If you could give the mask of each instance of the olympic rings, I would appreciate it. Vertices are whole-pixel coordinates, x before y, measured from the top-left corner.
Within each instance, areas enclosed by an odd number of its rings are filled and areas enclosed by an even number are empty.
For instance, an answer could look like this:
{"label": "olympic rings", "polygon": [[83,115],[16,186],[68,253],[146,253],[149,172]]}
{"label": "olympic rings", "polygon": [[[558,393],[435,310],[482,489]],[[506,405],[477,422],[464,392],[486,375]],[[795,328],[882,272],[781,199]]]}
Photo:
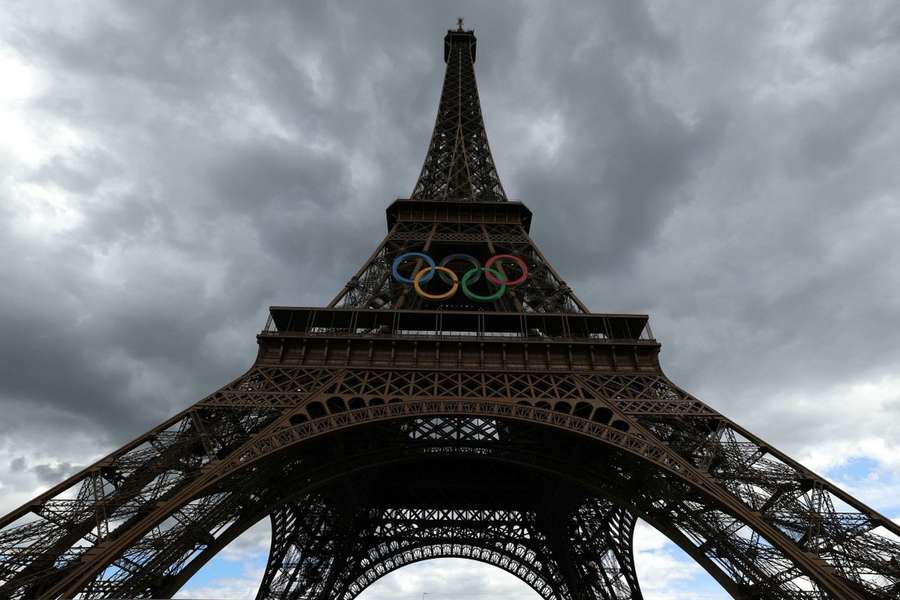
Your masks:
{"label": "olympic rings", "polygon": [[414,280],[401,276],[398,269],[400,264],[408,257],[417,257],[423,259],[429,266],[429,274],[423,279],[422,283],[429,281],[434,275],[436,265],[433,259],[427,254],[419,252],[408,252],[395,258],[392,265],[392,274],[397,281],[407,284],[412,284]]}
{"label": "olympic rings", "polygon": [[[429,300],[443,300],[452,297],[456,292],[459,286],[459,280],[455,272],[444,266],[436,266],[428,274],[433,275],[434,271],[449,275],[452,281],[452,286],[450,290],[443,294],[429,294],[423,291],[420,284],[424,274],[429,271],[425,269],[418,271],[413,278],[413,285],[416,292],[422,297]],[[465,293],[467,289],[464,284],[463,289]],[[471,270],[467,275],[472,272]]]}
{"label": "olympic rings", "polygon": [[[454,261],[466,261],[470,263],[474,269],[479,269],[481,266],[478,260],[471,255],[463,253],[456,253],[445,256],[440,262],[439,266],[445,267],[450,263]],[[443,273],[438,273],[441,280],[450,285],[451,283]],[[479,270],[474,280],[469,283],[475,284],[481,277],[481,271]]]}
{"label": "olympic rings", "polygon": [[507,291],[507,285],[504,283],[500,283],[500,286],[495,293],[486,296],[475,294],[468,289],[469,281],[475,273],[479,274],[482,270],[489,276],[492,274],[501,281],[505,280],[505,275],[501,272],[497,270],[484,267],[480,267],[477,269],[470,269],[463,277],[461,283],[463,293],[470,299],[474,301],[487,302],[493,301],[498,299]]}
{"label": "olympic rings", "polygon": [[[482,266],[479,260],[472,255],[461,253],[447,255],[438,263],[425,252],[407,252],[396,257],[392,262],[391,271],[395,280],[406,285],[412,285],[417,294],[426,300],[437,301],[445,300],[454,296],[460,288],[468,299],[478,302],[492,302],[503,296],[509,288],[517,286],[525,282],[528,277],[528,267],[524,260],[517,256],[509,254],[499,254],[492,257]],[[402,263],[412,257],[425,262],[426,266],[415,273],[412,278],[402,275],[399,270]],[[434,278],[435,272],[443,282],[451,286],[448,291],[438,294],[427,293],[422,286]],[[488,282],[498,288],[489,295],[480,295],[469,288],[480,280],[483,272]],[[498,264],[504,261],[513,262],[518,268],[521,274],[511,282]],[[459,261],[467,262],[472,266],[461,277],[447,265]]]}
{"label": "olympic rings", "polygon": [[527,264],[520,258],[516,256],[508,254],[502,254],[491,257],[485,264],[484,268],[487,280],[496,285],[502,285],[501,281],[497,280],[493,275],[494,271],[490,268],[499,260],[504,259],[516,263],[521,271],[521,275],[516,279],[512,281],[505,282],[506,285],[513,287],[521,284],[528,278],[528,271]]}

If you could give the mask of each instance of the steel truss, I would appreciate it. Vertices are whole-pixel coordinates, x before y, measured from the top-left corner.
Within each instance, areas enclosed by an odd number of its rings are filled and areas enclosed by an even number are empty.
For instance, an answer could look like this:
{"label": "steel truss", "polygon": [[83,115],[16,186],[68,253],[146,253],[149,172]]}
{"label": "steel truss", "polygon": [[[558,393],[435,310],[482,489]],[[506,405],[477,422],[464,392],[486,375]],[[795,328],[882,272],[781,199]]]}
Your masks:
{"label": "steel truss", "polygon": [[[554,476],[577,487],[566,498],[593,493],[645,519],[680,545],[737,597],[794,598],[891,598],[898,590],[896,526],[714,412],[696,415],[695,400],[657,374],[481,373],[387,369],[310,369],[260,365],[216,394],[18,510],[0,522],[5,596],[149,597],[174,592],[185,577],[249,525],[284,504],[286,491],[321,486],[322,478],[342,480],[344,473],[414,457],[421,465],[453,451],[473,459],[500,460]],[[482,496],[492,486],[462,471]],[[399,476],[378,481],[399,489],[410,486]],[[582,550],[581,559],[570,561],[585,570],[590,552]],[[665,410],[655,413],[647,408],[656,402]]]}
{"label": "steel truss", "polygon": [[[466,558],[492,564],[515,575],[545,598],[584,598],[613,599],[641,597],[632,560],[631,537],[636,518],[608,500],[592,499],[570,513],[549,501],[530,510],[483,508],[469,498],[454,497],[455,508],[449,508],[446,490],[437,498],[428,498],[428,491],[420,489],[415,498],[378,498],[380,490],[356,486],[354,501],[349,503],[344,492],[304,497],[300,502],[281,507],[272,514],[273,537],[272,550],[258,598],[352,598],[384,575],[413,562],[444,557]],[[444,428],[444,435],[476,420],[440,419],[453,428]]]}
{"label": "steel truss", "polygon": [[[446,37],[447,74],[431,146],[412,199],[395,201],[387,211],[388,236],[327,308],[273,307],[253,366],[241,377],[0,519],[0,598],[169,598],[220,550],[263,517],[273,520],[273,541],[259,598],[349,599],[391,570],[430,557],[457,556],[484,561],[513,573],[546,598],[571,600],[641,598],[631,547],[635,521],[641,517],[681,547],[737,599],[889,600],[900,596],[900,527],[668,381],[658,362],[659,347],[642,315],[592,314],[570,290],[528,236],[531,214],[521,203],[507,201],[487,145],[474,79],[475,35],[459,29]],[[390,265],[399,252],[424,251],[437,260],[462,251],[482,260],[496,254],[515,254],[528,264],[529,279],[494,302],[475,305],[456,298],[440,304],[425,300],[391,278]]]}
{"label": "steel truss", "polygon": [[476,42],[473,32],[451,31],[445,40],[445,60],[447,67],[434,130],[423,167],[412,195],[412,199],[460,199],[469,201],[492,202],[507,200],[493,161],[482,116],[474,69]]}
{"label": "steel truss", "polygon": [[491,306],[493,310],[555,313],[588,311],[533,243],[523,225],[480,223],[475,224],[399,222],[388,234],[371,258],[354,276],[329,306],[365,308],[458,308],[469,309],[478,308],[461,295],[453,302],[445,302],[439,305],[422,299],[410,292],[410,288],[397,283],[391,276],[391,264],[395,257],[409,251],[418,251],[443,255],[462,252],[484,259],[494,254],[514,254],[525,260],[529,270],[529,279]]}

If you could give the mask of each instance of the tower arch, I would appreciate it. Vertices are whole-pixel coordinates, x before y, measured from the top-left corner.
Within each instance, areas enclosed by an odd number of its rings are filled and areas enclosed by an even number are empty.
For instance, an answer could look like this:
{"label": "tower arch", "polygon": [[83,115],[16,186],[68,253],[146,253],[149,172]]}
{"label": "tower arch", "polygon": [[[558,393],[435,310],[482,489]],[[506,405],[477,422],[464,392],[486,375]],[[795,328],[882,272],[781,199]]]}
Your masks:
{"label": "tower arch", "polygon": [[[561,430],[542,421],[521,421],[532,425],[520,433],[519,443],[527,446],[529,438],[546,431],[551,437],[539,445],[541,452],[528,452],[524,446],[507,446],[499,456],[488,456],[482,452],[473,452],[478,446],[457,447],[459,440],[471,438],[472,427],[478,427],[485,418],[477,415],[460,418],[455,415],[443,415],[455,428],[442,428],[447,440],[418,436],[429,460],[449,459],[460,453],[468,460],[500,462],[547,476],[552,473],[615,499],[622,506],[627,506],[662,531],[694,557],[734,594],[747,587],[747,579],[735,581],[734,576],[754,577],[752,585],[763,583],[777,570],[780,574],[778,593],[786,597],[799,592],[792,587],[805,577],[802,568],[774,547],[764,544],[757,546],[766,550],[767,562],[760,556],[749,562],[758,566],[758,570],[747,572],[748,561],[740,557],[748,551],[748,545],[736,546],[723,535],[751,527],[723,511],[714,509],[715,501],[696,495],[696,489],[657,466],[652,473],[647,461],[622,448],[615,448],[617,455],[604,457],[619,468],[607,472],[594,466],[592,472],[593,480],[585,475],[585,470],[598,463],[594,460],[568,466],[569,474],[562,467],[563,457],[553,455],[546,449],[565,448],[564,456],[570,453],[571,444],[555,438]],[[180,508],[179,521],[187,514],[191,514],[190,527],[184,528],[180,537],[170,535],[167,546],[157,550],[157,560],[171,561],[171,557],[189,554],[199,529],[208,524],[229,523],[241,517],[227,512],[245,505],[248,499],[217,494],[215,485],[210,484],[202,495]],[[385,447],[377,453],[366,452],[347,456],[345,466],[332,462],[327,469],[299,457],[296,462],[305,469],[283,480],[292,483],[297,476],[306,481],[316,472],[320,475],[321,485],[334,484],[357,478],[369,467],[420,462],[422,458],[405,456],[400,450]],[[403,426],[423,427],[414,417],[371,420],[309,440],[324,447],[336,445],[350,448],[355,442],[365,448],[372,441],[360,435],[366,431],[380,437],[384,425],[397,424],[392,429],[404,438],[409,438],[410,429]],[[84,589],[87,596],[115,585],[119,593],[133,596],[150,595],[161,588],[148,587],[150,572],[127,574],[107,569]],[[284,448],[247,465],[230,476],[245,482],[250,475],[251,490],[263,487],[251,477],[266,476],[271,466],[260,463],[294,464],[284,458],[290,448]],[[642,474],[641,488],[655,492],[642,498],[622,496],[623,483]],[[145,536],[122,553],[128,555],[138,551],[146,551],[154,538]],[[703,537],[705,548],[689,538],[686,532]],[[228,490],[238,488],[233,481],[223,480]],[[473,480],[473,486],[484,489],[486,482]],[[170,521],[174,513],[170,512],[157,522]],[[609,444],[597,439],[598,448],[610,448]],[[631,467],[626,469],[626,454],[633,457]],[[666,503],[665,513],[659,513],[658,503]],[[482,436],[482,448],[493,443]],[[465,470],[466,477],[471,480],[471,470]],[[334,436],[344,436],[339,443]],[[671,484],[681,481],[681,487]],[[441,479],[448,475],[442,470]],[[191,513],[183,512],[187,506]]]}

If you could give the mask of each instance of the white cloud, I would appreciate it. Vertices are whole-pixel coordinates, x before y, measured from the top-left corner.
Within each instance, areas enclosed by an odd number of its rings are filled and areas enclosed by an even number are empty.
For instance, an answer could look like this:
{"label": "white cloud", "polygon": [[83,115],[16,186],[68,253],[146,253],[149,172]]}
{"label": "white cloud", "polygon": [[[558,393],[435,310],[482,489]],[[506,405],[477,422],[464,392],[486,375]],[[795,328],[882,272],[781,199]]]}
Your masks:
{"label": "white cloud", "polygon": [[236,561],[244,560],[249,556],[267,556],[271,541],[271,523],[269,518],[264,518],[246,531],[222,550],[218,556],[226,560]]}
{"label": "white cloud", "polygon": [[730,597],[699,566],[663,535],[643,521],[639,521],[636,527],[634,541],[635,565],[643,595],[646,600],[672,600],[689,596],[698,600],[724,600]]}
{"label": "white cloud", "polygon": [[206,585],[198,587],[193,587],[189,584],[174,596],[175,598],[196,599],[247,600],[255,598],[264,570],[260,568],[255,569],[244,567],[237,576],[220,578],[210,582]]}

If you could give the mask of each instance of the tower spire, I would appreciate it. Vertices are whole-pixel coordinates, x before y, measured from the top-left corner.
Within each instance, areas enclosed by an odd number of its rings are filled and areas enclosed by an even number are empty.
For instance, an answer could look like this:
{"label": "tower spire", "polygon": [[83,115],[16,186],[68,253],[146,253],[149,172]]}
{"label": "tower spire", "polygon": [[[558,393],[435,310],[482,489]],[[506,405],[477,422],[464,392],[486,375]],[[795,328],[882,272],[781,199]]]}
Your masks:
{"label": "tower spire", "polygon": [[491,154],[481,111],[474,69],[476,54],[476,38],[472,30],[464,31],[461,17],[456,30],[449,30],[446,35],[444,56],[447,67],[433,135],[422,169],[411,198],[418,200],[445,200],[491,202],[507,200]]}

